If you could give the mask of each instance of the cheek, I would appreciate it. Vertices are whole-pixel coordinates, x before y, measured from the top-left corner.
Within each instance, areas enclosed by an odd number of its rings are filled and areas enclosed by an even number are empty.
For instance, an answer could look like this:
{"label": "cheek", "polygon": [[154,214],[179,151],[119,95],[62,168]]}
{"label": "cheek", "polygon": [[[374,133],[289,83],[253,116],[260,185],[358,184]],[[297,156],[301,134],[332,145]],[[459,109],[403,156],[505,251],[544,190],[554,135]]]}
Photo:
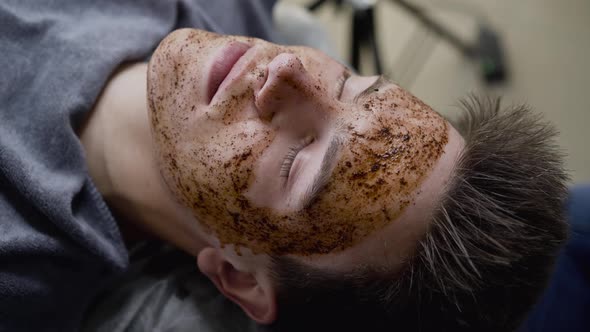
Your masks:
{"label": "cheek", "polygon": [[[209,230],[220,228],[214,224],[228,218],[227,210],[236,210],[244,204],[244,193],[252,181],[254,166],[272,139],[270,132],[251,123],[244,123],[219,128],[214,134],[210,133],[205,136],[199,136],[176,143],[169,149],[160,149],[162,172],[167,183],[175,195],[184,205],[192,209],[198,220]],[[183,137],[192,137],[187,132]]]}

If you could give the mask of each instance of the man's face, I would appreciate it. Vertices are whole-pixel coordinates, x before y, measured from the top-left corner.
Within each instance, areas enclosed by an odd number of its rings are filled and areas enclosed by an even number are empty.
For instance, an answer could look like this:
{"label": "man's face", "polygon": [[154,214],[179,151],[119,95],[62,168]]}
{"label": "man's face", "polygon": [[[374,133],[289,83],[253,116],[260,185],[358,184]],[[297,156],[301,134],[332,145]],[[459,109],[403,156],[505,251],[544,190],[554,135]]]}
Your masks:
{"label": "man's face", "polygon": [[316,50],[304,47],[285,47],[250,38],[218,35],[203,31],[184,29],[170,34],[160,45],[154,54],[148,72],[148,99],[151,123],[163,177],[174,195],[193,212],[199,223],[222,243],[249,248],[255,253],[309,255],[333,253],[352,247],[371,234],[396,220],[405,209],[415,203],[416,191],[442,155],[448,140],[449,125],[437,113],[403,89],[381,78],[356,76],[341,64]]}

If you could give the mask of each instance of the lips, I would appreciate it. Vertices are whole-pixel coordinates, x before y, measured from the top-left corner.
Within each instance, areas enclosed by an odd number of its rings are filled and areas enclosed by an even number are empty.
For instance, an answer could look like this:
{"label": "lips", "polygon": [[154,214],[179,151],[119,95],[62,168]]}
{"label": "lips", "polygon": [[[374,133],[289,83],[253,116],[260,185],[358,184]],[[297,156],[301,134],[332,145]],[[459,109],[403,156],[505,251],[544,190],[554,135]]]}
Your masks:
{"label": "lips", "polygon": [[238,42],[232,42],[222,49],[216,56],[216,58],[213,63],[210,70],[208,82],[208,100],[209,104],[234,66],[238,61],[247,51],[251,46],[247,44]]}

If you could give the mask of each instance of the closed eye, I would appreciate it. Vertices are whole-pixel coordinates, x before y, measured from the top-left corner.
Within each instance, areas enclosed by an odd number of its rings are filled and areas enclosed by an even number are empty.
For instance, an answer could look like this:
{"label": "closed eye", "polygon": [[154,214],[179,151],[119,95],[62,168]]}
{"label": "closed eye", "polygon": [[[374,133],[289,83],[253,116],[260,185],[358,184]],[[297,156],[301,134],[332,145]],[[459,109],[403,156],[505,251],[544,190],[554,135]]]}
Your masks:
{"label": "closed eye", "polygon": [[308,136],[296,145],[289,148],[289,150],[283,160],[280,170],[280,176],[287,179],[289,176],[291,169],[298,154],[302,150],[313,142],[315,138]]}
{"label": "closed eye", "polygon": [[290,147],[288,152],[283,160],[282,165],[281,163],[280,175],[281,177],[288,178],[291,168],[297,155],[301,150],[303,148],[300,148],[296,146],[292,147]]}

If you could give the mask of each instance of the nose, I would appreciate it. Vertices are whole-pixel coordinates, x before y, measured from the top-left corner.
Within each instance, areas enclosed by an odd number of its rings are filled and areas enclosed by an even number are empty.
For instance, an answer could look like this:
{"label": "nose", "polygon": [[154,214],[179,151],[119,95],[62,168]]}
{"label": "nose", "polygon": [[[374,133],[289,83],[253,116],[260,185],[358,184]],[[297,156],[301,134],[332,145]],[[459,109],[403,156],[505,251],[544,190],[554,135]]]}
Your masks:
{"label": "nose", "polygon": [[267,80],[256,96],[255,103],[260,117],[267,120],[272,118],[274,114],[285,107],[289,103],[297,103],[297,98],[307,98],[309,94],[313,93],[312,88],[311,80],[306,69],[298,57],[293,54],[287,53],[281,53],[274,58],[269,64],[267,68],[268,72]]}

